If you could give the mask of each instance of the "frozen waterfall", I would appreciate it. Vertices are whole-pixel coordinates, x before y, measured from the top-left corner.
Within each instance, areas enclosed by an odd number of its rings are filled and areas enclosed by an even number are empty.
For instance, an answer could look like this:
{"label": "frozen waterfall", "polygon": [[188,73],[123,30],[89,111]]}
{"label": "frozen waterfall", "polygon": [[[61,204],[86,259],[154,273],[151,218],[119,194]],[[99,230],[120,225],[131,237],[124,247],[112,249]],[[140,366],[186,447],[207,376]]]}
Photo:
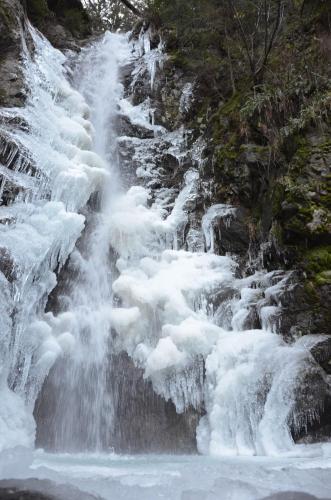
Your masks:
{"label": "frozen waterfall", "polygon": [[[179,414],[191,408],[203,414],[197,432],[198,449],[205,454],[277,454],[292,448],[291,428],[317,418],[319,408],[304,412],[297,405],[304,377],[310,372],[322,376],[309,351],[318,338],[304,337],[289,345],[277,333],[277,319],[281,305],[280,297],[288,280],[286,273],[257,271],[252,276],[238,277],[235,255],[216,255],[215,234],[217,218],[236,218],[235,207],[223,205],[210,206],[198,227],[189,227],[188,211],[198,194],[202,161],[200,141],[187,147],[185,130],[170,132],[154,122],[154,112],[149,101],[134,105],[121,82],[121,69],[131,67],[131,91],[140,73],[148,72],[152,89],[164,58],[162,43],[152,50],[147,32],[134,42],[123,35],[108,34],[80,52],[72,72],[65,70],[66,58],[31,28],[36,51],[32,59],[26,50],[25,64],[29,95],[26,108],[2,111],[8,139],[8,165],[0,165],[5,182],[12,182],[20,192],[15,201],[2,209],[1,250],[10,264],[10,273],[0,274],[2,314],[1,367],[0,449],[20,444],[32,446],[34,437],[33,407],[46,377],[52,390],[48,404],[54,410],[55,450],[98,450],[111,447],[115,415],[114,370],[110,369],[114,353],[126,352],[158,395],[173,402]],[[191,163],[178,190],[152,187],[162,168],[154,153],[160,145],[182,164],[183,157]],[[123,167],[117,150],[124,146],[134,148],[134,163],[122,186],[121,173]],[[119,135],[115,126],[119,117],[124,117],[127,123],[148,131],[145,138]],[[9,125],[13,117],[22,124],[15,130]]]}

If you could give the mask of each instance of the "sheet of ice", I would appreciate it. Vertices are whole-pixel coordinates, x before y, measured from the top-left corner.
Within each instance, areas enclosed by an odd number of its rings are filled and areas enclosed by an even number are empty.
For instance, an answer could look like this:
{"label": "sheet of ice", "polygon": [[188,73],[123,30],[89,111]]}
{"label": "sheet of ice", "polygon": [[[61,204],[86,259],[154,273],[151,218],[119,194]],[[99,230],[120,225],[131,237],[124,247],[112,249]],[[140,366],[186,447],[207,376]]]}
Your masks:
{"label": "sheet of ice", "polygon": [[105,163],[92,149],[93,137],[93,128],[89,120],[89,109],[83,96],[69,84],[64,66],[66,59],[61,52],[53,48],[45,38],[29,26],[34,45],[33,56],[25,48],[22,56],[28,95],[25,107],[0,110],[4,120],[4,155],[8,162],[1,166],[2,181],[1,192],[5,190],[7,181],[18,187],[19,194],[11,205],[1,208],[0,238],[4,273],[1,277],[1,313],[3,326],[0,352],[2,368],[0,376],[1,396],[3,403],[0,408],[1,434],[0,449],[20,444],[33,444],[34,432],[32,413],[34,401],[45,377],[57,357],[71,349],[73,341],[70,332],[62,332],[58,335],[46,324],[39,322],[49,294],[56,284],[55,270],[59,270],[65,263],[84,227],[84,217],[78,213],[108,176]]}
{"label": "sheet of ice", "polygon": [[[162,69],[165,58],[166,60],[166,55],[164,49],[164,44],[161,38],[157,47],[151,50],[151,38],[152,34],[150,29],[147,30],[143,27],[139,36],[138,42],[136,43],[134,47],[139,56],[134,72],[134,76],[147,70],[150,77],[150,86],[153,91],[155,80],[156,72],[158,68]],[[133,83],[134,85],[135,80],[134,78]]]}
{"label": "sheet of ice", "polygon": [[154,124],[153,113],[149,99],[140,104],[135,106],[132,105],[128,99],[123,99],[119,100],[120,113],[127,117],[131,123],[153,131],[156,135],[165,132],[165,128],[162,126]]}
{"label": "sheet of ice", "polygon": [[231,218],[235,216],[236,208],[232,206],[224,204],[217,204],[211,206],[206,212],[202,219],[202,227],[204,234],[206,243],[206,247],[208,252],[214,253],[215,249],[215,242],[214,225],[218,219],[225,219],[225,224],[227,224]]}
{"label": "sheet of ice", "polygon": [[91,151],[92,143],[92,128],[88,119],[89,109],[82,95],[72,88],[67,79],[64,67],[65,56],[50,45],[48,41],[38,34],[30,27],[35,46],[35,53],[32,60],[28,52],[25,53],[26,78],[29,88],[30,95],[27,104],[24,108],[12,111],[13,115],[22,119],[28,124],[27,128],[11,132],[12,137],[19,144],[20,148],[28,152],[38,172],[42,173],[38,187],[32,195],[35,199],[49,197],[55,201],[62,201],[66,206],[68,210],[77,211],[85,204],[90,196],[100,185],[106,174],[105,164],[98,155]]}
{"label": "sheet of ice", "polygon": [[[165,500],[212,500],[221,498],[225,500],[260,500],[277,493],[284,493],[280,500],[303,500],[305,494],[314,495],[318,498],[328,498],[331,486],[330,473],[330,448],[309,446],[296,448],[292,456],[283,456],[278,458],[260,457],[227,457],[218,459],[202,456],[165,456],[160,455],[138,456],[125,456],[89,454],[70,455],[66,454],[48,454],[38,451],[32,457],[23,450],[18,450],[0,458],[0,477],[20,478],[27,489],[32,489],[31,476],[35,481],[47,479],[53,481],[48,487],[48,492],[62,494],[67,491],[63,498],[77,500],[67,485],[71,485],[88,494],[97,495],[106,500],[154,500],[158,498]],[[42,489],[42,482],[33,489]]]}
{"label": "sheet of ice", "polygon": [[8,388],[5,382],[2,382],[0,389],[1,393],[0,429],[0,449],[1,451],[19,446],[33,447],[34,443],[35,427],[35,423],[30,409],[27,409],[23,399]]}
{"label": "sheet of ice", "polygon": [[185,112],[189,111],[193,97],[193,91],[194,85],[190,82],[189,82],[184,85],[182,92],[179,103],[179,109],[181,113],[185,113]]}

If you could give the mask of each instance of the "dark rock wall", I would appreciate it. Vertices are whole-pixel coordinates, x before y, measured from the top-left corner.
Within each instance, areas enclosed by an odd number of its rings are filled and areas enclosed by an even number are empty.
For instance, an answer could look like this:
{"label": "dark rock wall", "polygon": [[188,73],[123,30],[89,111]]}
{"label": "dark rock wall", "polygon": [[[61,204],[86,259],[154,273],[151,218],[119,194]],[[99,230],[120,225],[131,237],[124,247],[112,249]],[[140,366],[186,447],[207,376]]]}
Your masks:
{"label": "dark rock wall", "polygon": [[[170,453],[189,453],[196,452],[195,432],[199,419],[199,415],[196,411],[188,410],[183,414],[178,414],[174,405],[171,401],[166,401],[155,393],[150,382],[145,380],[143,376],[143,370],[136,368],[126,353],[122,352],[117,355],[110,355],[109,360],[109,369],[107,373],[108,388],[112,404],[113,416],[108,415],[108,420],[104,422],[100,431],[103,450],[130,453],[157,452]],[[55,451],[68,451],[95,450],[95,442],[88,442],[86,434],[86,423],[82,417],[79,402],[82,395],[78,387],[64,387],[61,383],[61,375],[65,370],[65,363],[70,361],[60,360],[52,369],[43,386],[35,407],[35,416],[37,424],[36,446]],[[61,420],[67,409],[68,403],[76,424],[72,434],[65,439],[61,433]]]}
{"label": "dark rock wall", "polygon": [[80,0],[25,0],[25,5],[28,16],[30,20],[49,40],[55,48],[64,49],[69,49],[78,50],[80,42],[91,34],[89,19],[86,12],[83,8],[82,4]]}

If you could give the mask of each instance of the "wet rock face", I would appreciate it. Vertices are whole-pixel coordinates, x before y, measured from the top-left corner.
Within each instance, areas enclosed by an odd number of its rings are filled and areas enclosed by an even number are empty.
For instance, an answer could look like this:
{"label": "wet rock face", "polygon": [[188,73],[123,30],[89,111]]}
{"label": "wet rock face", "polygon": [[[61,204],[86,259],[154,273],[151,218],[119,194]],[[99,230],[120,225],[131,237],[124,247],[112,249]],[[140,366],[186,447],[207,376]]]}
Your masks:
{"label": "wet rock face", "polygon": [[313,334],[324,334],[328,335],[330,332],[330,323],[331,319],[330,312],[330,286],[326,284],[318,287],[314,282],[308,281],[301,271],[297,271],[292,274],[287,287],[283,294],[280,298],[282,309],[279,325],[279,331],[288,341],[297,336]]}
{"label": "wet rock face", "polygon": [[4,248],[0,247],[0,273],[1,271],[9,283],[11,283],[14,281],[16,277],[16,273],[15,264],[13,259],[6,248]]}
{"label": "wet rock face", "polygon": [[87,37],[91,35],[89,24],[89,20],[80,0],[64,0],[60,1],[54,0],[26,0],[26,6],[27,14],[32,24],[40,30],[52,44],[55,47],[61,50],[71,49],[76,51],[79,50],[80,42]]}
{"label": "wet rock face", "polygon": [[31,42],[24,24],[24,12],[22,4],[19,0],[2,0],[0,7],[0,51],[1,55],[0,70],[0,106],[22,106],[24,103],[26,91],[25,89],[22,68],[20,64],[21,60],[23,36],[28,46]]}
{"label": "wet rock face", "polygon": [[117,382],[117,386],[112,389],[116,394],[114,446],[117,451],[127,451],[135,453],[142,452],[156,452],[189,453],[196,452],[195,430],[199,420],[199,415],[197,411],[189,410],[182,414],[178,414],[174,405],[171,401],[166,401],[154,392],[151,382],[144,379],[142,370],[135,367],[127,354],[123,352],[114,358],[111,363],[111,372],[110,379],[113,384]]}
{"label": "wet rock face", "polygon": [[227,253],[247,257],[247,253],[250,243],[250,239],[247,210],[241,207],[236,210],[235,215],[226,217],[219,217],[213,222],[216,229],[215,237],[215,242],[220,254],[223,255]]}
{"label": "wet rock face", "polygon": [[[107,373],[108,387],[113,415],[108,414],[100,430],[102,441],[102,446],[105,451],[112,449],[116,452],[142,453],[146,452],[181,453],[192,453],[196,452],[195,432],[200,416],[199,412],[190,409],[179,415],[172,401],[166,401],[154,392],[151,382],[143,378],[143,370],[135,367],[132,361],[125,352],[116,355],[110,356]],[[64,410],[63,406],[69,402],[72,413],[80,409],[79,402],[82,397],[77,387],[61,387],[61,397],[55,397],[59,392],[53,381],[59,377],[66,361],[59,361],[53,368],[45,382],[36,404],[34,414],[37,424],[36,446],[50,450],[63,451],[80,451],[82,441],[88,450],[91,444],[91,450],[95,450],[95,443],[86,443],[86,429],[87,423],[82,418],[82,413],[73,416],[77,424],[74,430],[74,435],[70,435],[70,443],[64,440],[56,425],[57,417],[62,414]],[[59,376],[54,377],[56,371]]]}
{"label": "wet rock face", "polygon": [[327,374],[331,374],[331,337],[322,340],[311,349],[311,353],[315,360],[317,361]]}
{"label": "wet rock face", "polygon": [[50,496],[45,494],[33,491],[24,491],[14,488],[0,488],[0,495],[2,500],[55,500],[55,496]]}
{"label": "wet rock face", "polygon": [[330,214],[329,183],[331,159],[330,129],[325,126],[319,132],[313,131],[302,137],[297,149],[288,166],[288,179],[280,179],[284,189],[283,195],[284,199],[281,203],[279,216],[284,226],[284,235],[286,243],[295,245],[299,242],[303,242],[309,247],[317,245],[331,245],[331,219]]}

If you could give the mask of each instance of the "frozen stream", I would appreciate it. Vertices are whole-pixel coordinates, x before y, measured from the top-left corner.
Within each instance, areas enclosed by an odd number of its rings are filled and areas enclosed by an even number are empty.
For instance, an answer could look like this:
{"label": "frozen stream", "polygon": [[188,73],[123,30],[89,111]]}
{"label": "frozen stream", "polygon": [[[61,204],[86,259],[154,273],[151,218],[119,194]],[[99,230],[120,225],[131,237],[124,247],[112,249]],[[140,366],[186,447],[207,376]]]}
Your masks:
{"label": "frozen stream", "polygon": [[[8,452],[0,461],[0,477],[16,477],[22,479],[24,484],[31,489],[35,489],[38,484],[40,489],[51,493],[49,484],[25,481],[24,478],[49,479],[57,483],[56,492],[60,495],[64,490],[62,484],[68,483],[87,493],[109,500],[244,500],[258,500],[280,492],[299,492],[296,496],[285,495],[279,498],[290,500],[305,500],[304,492],[318,498],[330,498],[331,486],[331,445],[297,447],[300,459],[293,454],[276,458],[262,457],[235,457],[217,458],[197,456],[141,455],[136,456],[97,454],[47,454],[38,450],[32,456],[30,452]],[[67,491],[66,500],[73,498]]]}

